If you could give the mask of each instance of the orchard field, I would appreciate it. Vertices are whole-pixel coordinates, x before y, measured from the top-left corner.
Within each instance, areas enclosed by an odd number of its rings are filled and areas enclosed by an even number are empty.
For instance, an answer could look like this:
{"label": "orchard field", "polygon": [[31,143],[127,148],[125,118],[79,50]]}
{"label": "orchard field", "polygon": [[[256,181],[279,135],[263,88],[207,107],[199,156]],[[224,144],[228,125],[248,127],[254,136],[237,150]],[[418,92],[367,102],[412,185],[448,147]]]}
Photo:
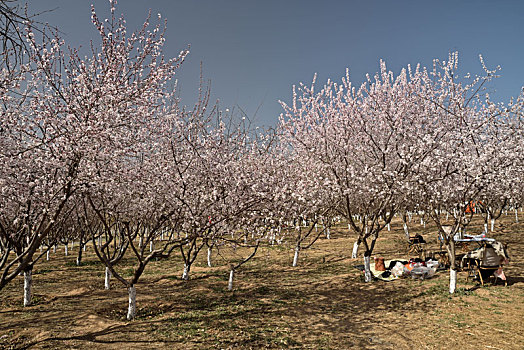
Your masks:
{"label": "orchard field", "polygon": [[[189,54],[189,46],[168,55],[165,50],[168,23],[159,15],[146,14],[142,26],[129,27],[115,0],[109,0],[109,12],[90,11],[94,34],[90,44],[76,47],[53,26],[31,20],[16,1],[0,0],[1,45],[0,77],[0,348],[101,348],[256,349],[263,348],[480,349],[524,349],[523,313],[524,129],[524,89],[505,104],[490,98],[491,82],[502,68],[489,66],[479,54],[481,74],[465,74],[459,68],[459,52],[450,52],[446,59],[434,59],[431,66],[407,65],[396,73],[380,59],[378,71],[361,82],[351,82],[349,68],[341,79],[293,85],[289,102],[279,101],[282,109],[273,126],[256,125],[240,107],[227,108],[214,98],[202,72],[192,107],[180,99],[179,71]],[[437,249],[450,263],[427,281],[404,279],[387,283],[373,279],[372,257],[409,260],[407,242],[418,233],[426,237],[430,257]],[[505,264],[510,285],[478,287],[456,263],[465,249],[455,238],[484,232],[509,246],[510,266],[504,247],[494,242],[492,261],[476,256],[487,268]]]}
{"label": "orchard field", "polygon": [[[502,215],[489,236],[507,244],[511,262],[505,269],[509,286],[499,284],[481,287],[473,281],[466,282],[466,272],[459,272],[456,293],[448,294],[449,275],[447,271],[439,271],[434,278],[422,281],[406,278],[390,282],[376,281],[365,284],[362,272],[352,266],[361,264],[362,259],[351,259],[351,248],[355,237],[350,239],[343,224],[335,225],[329,240],[323,237],[301,255],[297,267],[292,267],[293,247],[285,242],[278,246],[261,247],[256,256],[238,271],[233,291],[227,291],[228,267],[222,264],[219,256],[213,256],[216,267],[207,267],[204,253],[198,257],[188,282],[181,279],[183,264],[177,257],[152,263],[137,286],[137,315],[134,321],[126,321],[127,292],[116,280],[112,281],[111,290],[104,290],[104,267],[88,245],[82,266],[75,265],[76,247],[66,258],[62,245],[51,257],[35,266],[33,306],[23,308],[22,300],[23,277],[3,289],[0,305],[0,348],[60,349],[83,348],[110,349],[138,348],[207,349],[258,349],[263,348],[304,349],[522,349],[524,345],[524,327],[522,320],[524,313],[524,245],[521,238],[524,224],[516,224],[513,217]],[[384,233],[377,243],[375,256],[408,258],[401,221],[395,217],[390,232]],[[435,227],[428,224],[425,229],[414,215],[410,230],[414,233],[421,233],[428,242],[428,251],[438,250]],[[482,231],[481,218],[475,217],[469,231]],[[221,253],[244,255],[250,254],[240,250]],[[120,263],[132,270],[133,264],[125,260]]]}

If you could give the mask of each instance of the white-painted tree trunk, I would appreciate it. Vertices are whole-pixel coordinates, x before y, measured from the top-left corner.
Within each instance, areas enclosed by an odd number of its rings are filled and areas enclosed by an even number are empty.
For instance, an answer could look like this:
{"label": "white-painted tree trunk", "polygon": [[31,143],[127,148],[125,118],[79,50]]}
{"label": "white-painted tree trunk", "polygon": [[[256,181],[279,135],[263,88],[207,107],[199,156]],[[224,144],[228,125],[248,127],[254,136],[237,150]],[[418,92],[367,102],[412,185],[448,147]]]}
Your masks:
{"label": "white-painted tree trunk", "polygon": [[390,231],[391,231],[390,223],[388,223],[387,226],[387,230]]}
{"label": "white-painted tree trunk", "polygon": [[403,226],[405,234],[407,239],[409,240],[409,235],[410,237],[409,230],[407,223],[403,223]]}
{"label": "white-painted tree trunk", "polygon": [[212,255],[212,248],[210,247],[208,247],[207,256],[207,263],[208,267],[212,267],[211,257]]}
{"label": "white-painted tree trunk", "polygon": [[354,259],[357,258],[358,251],[359,247],[359,241],[357,241],[359,240],[355,241],[353,246],[352,255],[351,257]]}
{"label": "white-painted tree trunk", "polygon": [[127,320],[132,320],[135,318],[136,314],[136,289],[134,285],[132,285],[128,288],[129,300],[128,309]]}
{"label": "white-painted tree trunk", "polygon": [[150,242],[150,247],[149,248],[150,252],[152,252],[154,247],[154,244],[152,240]]}
{"label": "white-painted tree trunk", "polygon": [[449,289],[449,293],[452,294],[455,292],[457,280],[457,270],[455,270],[450,268],[450,280]]}
{"label": "white-painted tree trunk", "polygon": [[110,270],[107,266],[105,269],[105,279],[104,286],[107,291],[108,289],[109,291],[110,287],[111,271]]}
{"label": "white-painted tree trunk", "polygon": [[364,272],[365,282],[371,282],[372,280],[372,276],[370,266],[370,257],[368,256],[364,256]]}
{"label": "white-painted tree trunk", "polygon": [[449,218],[449,212],[446,212],[446,220],[450,219]]}
{"label": "white-painted tree trunk", "polygon": [[141,235],[139,238],[139,248],[142,248],[143,244],[143,238]]}
{"label": "white-painted tree trunk", "polygon": [[183,281],[184,280],[189,280],[189,266],[186,264],[184,264],[184,268],[182,276]]}
{"label": "white-painted tree trunk", "polygon": [[50,257],[50,250],[48,249],[46,253],[46,261],[49,261]]}
{"label": "white-painted tree trunk", "polygon": [[494,230],[495,223],[495,219],[492,218],[491,221],[491,232],[495,231]]}
{"label": "white-painted tree trunk", "polygon": [[68,256],[68,247],[67,242],[64,246],[65,257],[66,256]]}
{"label": "white-painted tree trunk", "polygon": [[330,239],[330,231],[329,226],[326,230],[326,235],[327,239]]}
{"label": "white-painted tree trunk", "polygon": [[351,232],[351,226],[349,222],[348,225],[348,232]]}
{"label": "white-painted tree trunk", "polygon": [[298,244],[295,248],[293,262],[292,266],[295,267],[298,265],[298,261],[300,249],[300,247]]}
{"label": "white-painted tree trunk", "polygon": [[56,243],[53,247],[53,253],[56,253]]}
{"label": "white-painted tree trunk", "polygon": [[518,223],[519,223],[518,215],[518,211],[516,207],[514,211],[515,213],[515,222]]}
{"label": "white-painted tree trunk", "polygon": [[32,270],[28,270],[24,271],[24,307],[31,305],[32,293]]}
{"label": "white-painted tree trunk", "polygon": [[231,291],[232,291],[233,287],[234,273],[234,269],[231,269],[230,271],[228,285],[228,290]]}
{"label": "white-painted tree trunk", "polygon": [[488,224],[486,223],[484,223],[484,233],[487,234],[488,232]]}

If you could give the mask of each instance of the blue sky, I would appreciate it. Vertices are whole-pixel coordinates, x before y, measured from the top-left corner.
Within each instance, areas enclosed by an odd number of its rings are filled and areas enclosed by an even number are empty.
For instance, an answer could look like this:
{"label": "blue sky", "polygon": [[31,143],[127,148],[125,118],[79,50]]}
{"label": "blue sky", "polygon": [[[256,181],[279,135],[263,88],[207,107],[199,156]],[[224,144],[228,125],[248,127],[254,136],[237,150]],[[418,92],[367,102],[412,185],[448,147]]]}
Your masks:
{"label": "blue sky", "polygon": [[[339,81],[349,66],[352,81],[359,84],[367,73],[376,73],[380,59],[385,60],[389,68],[396,72],[408,64],[431,65],[433,58],[446,59],[449,51],[459,51],[461,72],[481,73],[478,54],[483,54],[488,67],[502,66],[501,77],[491,84],[489,90],[496,101],[506,101],[512,96],[518,95],[524,83],[524,0],[443,0],[439,1],[409,0],[330,1],[286,0],[119,0],[117,13],[124,13],[130,30],[138,28],[142,24],[150,8],[155,18],[158,12],[168,21],[166,56],[173,56],[191,43],[190,55],[180,70],[179,81],[183,103],[192,104],[197,94],[201,61],[205,79],[211,81],[212,99],[220,99],[221,108],[240,108],[259,125],[275,125],[282,110],[277,100],[290,101],[292,85],[300,82],[311,83],[314,73],[318,73],[318,82],[323,83],[329,78]],[[54,10],[39,16],[40,20],[59,27],[66,41],[73,46],[88,46],[90,39],[97,36],[90,20],[90,4],[94,3],[100,18],[109,16],[108,0],[31,0],[27,2],[31,12]]]}

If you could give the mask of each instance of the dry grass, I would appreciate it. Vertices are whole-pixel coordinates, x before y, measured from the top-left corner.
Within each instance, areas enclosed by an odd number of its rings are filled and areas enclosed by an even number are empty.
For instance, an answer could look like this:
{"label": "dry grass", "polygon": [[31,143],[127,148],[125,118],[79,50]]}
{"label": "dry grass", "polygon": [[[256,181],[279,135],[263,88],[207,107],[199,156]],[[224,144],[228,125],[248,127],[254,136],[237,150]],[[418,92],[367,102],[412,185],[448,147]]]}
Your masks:
{"label": "dry grass", "polygon": [[[459,290],[452,297],[447,293],[448,273],[441,270],[434,279],[423,281],[405,279],[389,282],[364,283],[360,271],[352,267],[362,261],[349,259],[353,240],[340,230],[333,232],[331,240],[322,239],[309,250],[302,253],[298,267],[291,268],[292,247],[265,248],[236,275],[234,292],[227,292],[228,271],[225,266],[206,268],[203,253],[193,270],[191,281],[181,281],[182,263],[175,257],[169,261],[153,262],[137,287],[138,318],[132,322],[126,322],[127,292],[115,279],[109,292],[103,289],[103,268],[88,249],[84,266],[74,267],[74,254],[64,258],[62,251],[56,253],[49,262],[43,261],[35,267],[34,278],[35,305],[22,308],[22,277],[0,292],[0,348],[63,349],[77,348],[116,349],[133,348],[208,349],[257,349],[264,348],[347,349],[352,348],[375,349],[524,349],[524,245],[521,236],[524,224],[513,224],[514,216],[506,216],[498,223],[493,237],[509,244],[512,261],[506,270],[509,277],[509,286],[477,287],[474,282],[466,283],[465,273],[459,273]],[[395,221],[392,232],[384,232],[376,247],[376,256],[407,258],[400,223]],[[419,219],[414,217],[411,232],[420,232],[430,242],[430,249],[438,249],[434,229],[417,225]],[[480,232],[480,222],[476,222],[476,229]]]}

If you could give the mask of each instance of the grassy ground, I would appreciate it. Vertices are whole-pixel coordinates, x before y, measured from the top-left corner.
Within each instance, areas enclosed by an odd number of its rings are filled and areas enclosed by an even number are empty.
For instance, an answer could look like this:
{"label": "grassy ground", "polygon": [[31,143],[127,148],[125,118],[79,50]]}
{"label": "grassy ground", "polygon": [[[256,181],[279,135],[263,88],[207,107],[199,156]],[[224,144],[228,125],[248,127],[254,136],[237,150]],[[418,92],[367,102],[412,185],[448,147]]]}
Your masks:
{"label": "grassy ground", "polygon": [[[389,282],[364,283],[361,272],[351,266],[363,263],[349,258],[353,241],[341,229],[332,231],[332,240],[320,239],[311,249],[302,252],[298,267],[291,268],[293,252],[290,246],[261,249],[255,258],[243,267],[236,276],[234,292],[227,291],[228,272],[223,260],[215,256],[217,267],[206,268],[204,251],[194,267],[190,281],[181,281],[182,265],[178,258],[150,264],[137,288],[138,318],[132,322],[126,322],[127,292],[117,280],[112,281],[112,290],[103,290],[103,267],[88,250],[82,267],[74,266],[75,254],[65,257],[62,250],[52,255],[51,261],[38,263],[34,271],[34,306],[22,307],[23,278],[19,279],[0,292],[0,348],[63,349],[125,349],[129,348],[210,349],[258,349],[262,348],[321,349],[524,349],[524,245],[522,237],[524,224],[515,224],[512,214],[498,222],[493,237],[508,243],[511,263],[505,270],[510,279],[507,287],[500,285],[479,287],[473,282],[466,283],[466,272],[459,273],[458,292],[451,297],[448,293],[448,271],[440,271],[433,279],[422,281],[405,279]],[[377,243],[375,255],[387,258],[399,257],[408,258],[404,245],[401,224],[395,221],[391,232],[384,232]],[[429,249],[438,249],[434,228],[418,226],[419,219],[414,217],[410,230],[422,234],[430,243]],[[477,221],[473,230],[480,232],[481,224]]]}

